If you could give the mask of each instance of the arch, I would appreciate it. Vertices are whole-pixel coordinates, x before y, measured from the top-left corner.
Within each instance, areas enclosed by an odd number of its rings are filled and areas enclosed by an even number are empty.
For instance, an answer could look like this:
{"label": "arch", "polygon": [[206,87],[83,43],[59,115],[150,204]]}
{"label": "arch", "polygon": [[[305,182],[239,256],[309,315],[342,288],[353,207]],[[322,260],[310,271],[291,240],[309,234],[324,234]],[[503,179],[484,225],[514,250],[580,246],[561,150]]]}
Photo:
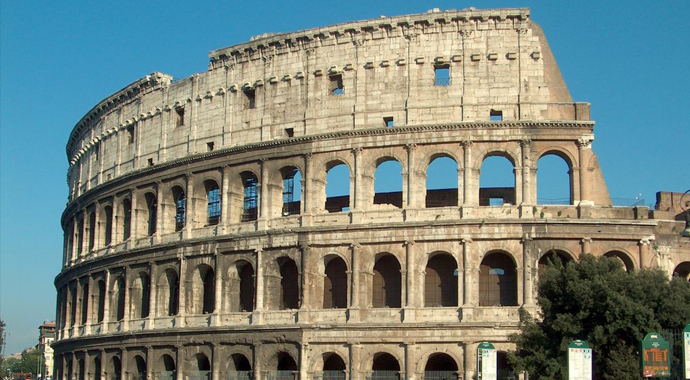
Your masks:
{"label": "arch", "polygon": [[389,157],[386,157],[376,160],[376,169],[374,173],[374,191],[373,204],[389,204],[402,209],[403,201],[403,190],[402,165],[395,158]]}
{"label": "arch", "polygon": [[398,360],[391,354],[383,352],[379,352],[374,355],[372,365],[372,371],[371,380],[395,380],[399,379],[400,366]]}
{"label": "arch", "polygon": [[111,376],[110,376],[109,380],[121,380],[122,376],[122,367],[120,358],[117,356],[113,356],[111,359],[110,364],[109,371],[108,371]]}
{"label": "arch", "polygon": [[145,358],[141,355],[135,355],[130,363],[130,368],[129,372],[131,373],[131,380],[145,380],[147,371],[147,364]]}
{"label": "arch", "polygon": [[107,205],[103,207],[103,217],[102,219],[104,224],[103,228],[100,228],[102,238],[101,239],[104,247],[110,246],[112,242],[113,215],[113,209],[111,205]]}
{"label": "arch", "polygon": [[252,264],[244,260],[239,260],[231,265],[228,276],[229,287],[228,298],[229,311],[234,312],[244,312],[253,311],[254,307],[254,270]]}
{"label": "arch", "polygon": [[95,318],[98,323],[103,322],[104,318],[105,309],[106,287],[105,281],[102,279],[97,281],[96,293],[95,298],[95,304],[97,305]]}
{"label": "arch", "polygon": [[537,204],[573,204],[573,193],[572,164],[568,157],[559,151],[547,151],[540,156],[537,162],[536,184],[537,196]]}
{"label": "arch", "polygon": [[288,166],[281,169],[280,171],[282,179],[282,207],[281,216],[297,215],[300,214],[301,210],[302,176],[298,168],[294,166]]}
{"label": "arch", "polygon": [[88,235],[89,243],[88,247],[89,251],[90,251],[94,250],[96,241],[96,210],[89,212],[88,223]]}
{"label": "arch", "polygon": [[229,364],[233,367],[234,371],[241,372],[248,372],[252,370],[251,364],[245,355],[238,353],[234,353],[236,354],[232,354],[230,359]]}
{"label": "arch", "polygon": [[123,242],[129,239],[131,235],[131,224],[132,206],[130,198],[126,198],[121,201],[122,232]]}
{"label": "arch", "polygon": [[157,314],[160,316],[172,316],[177,315],[179,307],[179,278],[177,272],[172,268],[167,268],[158,279],[158,310]]}
{"label": "arch", "polygon": [[150,277],[146,271],[140,271],[135,279],[132,285],[130,297],[131,301],[130,309],[131,307],[132,318],[145,318],[149,316],[150,294]]}
{"label": "arch", "polygon": [[88,279],[81,285],[81,298],[80,302],[81,310],[81,321],[80,321],[82,325],[86,324],[88,319],[89,301],[89,284]]}
{"label": "arch", "polygon": [[93,360],[93,380],[101,380],[102,372],[102,367],[100,358],[97,355]]}
{"label": "arch", "polygon": [[299,308],[299,273],[295,262],[291,258],[285,257],[280,257],[277,261],[279,268],[280,277],[279,298],[279,309],[283,310],[288,309],[295,309]]}
{"label": "arch", "polygon": [[221,215],[221,196],[219,187],[216,181],[211,179],[207,179],[203,183],[206,195],[207,203],[207,225],[215,225],[219,223]]}
{"label": "arch", "polygon": [[124,319],[125,311],[125,293],[126,289],[125,285],[124,276],[119,275],[113,280],[112,285],[113,292],[110,305],[115,306],[110,308],[111,312],[110,318],[111,320],[120,321]]}
{"label": "arch", "polygon": [[347,164],[341,161],[338,160],[327,163],[326,168],[325,197],[325,208],[329,213],[346,211],[350,211],[350,170]]}
{"label": "arch", "polygon": [[185,192],[183,188],[179,186],[173,186],[171,190],[175,213],[174,214],[174,219],[175,231],[181,231],[185,227],[186,221],[187,205],[187,201]]}
{"label": "arch", "polygon": [[158,366],[159,370],[159,380],[174,380],[176,375],[176,364],[174,358],[170,355],[164,354],[160,357]]}
{"label": "arch", "polygon": [[347,266],[342,258],[338,256],[332,256],[330,257],[325,257],[324,261],[328,260],[325,264],[324,274],[323,295],[323,301],[322,308],[328,309],[347,308],[348,279],[346,271],[347,273]]}
{"label": "arch", "polygon": [[295,361],[289,353],[285,352],[280,352],[277,357],[278,358],[277,369],[279,371],[288,371],[293,372],[298,370],[297,365]]}
{"label": "arch", "polygon": [[209,314],[214,312],[215,308],[215,271],[208,265],[204,264],[200,264],[195,270],[193,275],[191,291],[192,293],[192,314]]}
{"label": "arch", "polygon": [[69,294],[68,298],[68,302],[69,318],[70,326],[74,326],[76,324],[77,312],[77,290],[76,283],[72,283],[74,284],[69,285],[68,290]]}
{"label": "arch", "polygon": [[538,262],[538,275],[540,278],[545,268],[551,265],[556,265],[556,267],[565,267],[567,263],[572,262],[574,258],[569,253],[565,251],[560,249],[552,248],[541,256]]}
{"label": "arch", "polygon": [[157,207],[157,198],[155,194],[151,192],[147,192],[144,196],[145,201],[147,210],[147,214],[146,225],[147,236],[151,236],[156,233]]}
{"label": "arch", "polygon": [[634,271],[634,265],[633,261],[628,254],[622,251],[618,250],[612,250],[604,254],[605,257],[613,258],[619,260],[622,264],[625,271],[629,273]]}
{"label": "arch", "polygon": [[674,277],[678,277],[685,280],[690,281],[690,261],[686,261],[679,264],[674,268],[673,275]]}
{"label": "arch", "polygon": [[396,257],[391,254],[384,254],[377,259],[373,269],[372,304],[373,308],[381,308],[385,307],[394,308],[401,308],[401,278],[400,265]]}
{"label": "arch", "polygon": [[346,365],[344,360],[338,354],[333,352],[332,352],[322,354],[323,361],[323,365],[322,369],[323,373],[322,380],[345,380],[346,376]]}
{"label": "arch", "polygon": [[449,355],[445,353],[432,353],[429,357],[425,366],[424,372],[424,380],[442,380],[457,379],[458,368],[457,361]]}
{"label": "arch", "polygon": [[196,365],[195,368],[198,371],[210,371],[211,367],[209,359],[205,354],[201,353],[197,353],[194,357],[194,364]]}
{"label": "arch", "polygon": [[516,204],[515,193],[515,161],[508,152],[493,151],[485,155],[481,165],[479,183],[479,206],[501,206],[504,204]]}
{"label": "arch", "polygon": [[243,203],[242,222],[254,221],[258,219],[259,205],[259,182],[256,175],[253,172],[245,171],[240,173],[243,189]]}
{"label": "arch", "polygon": [[479,306],[517,306],[517,276],[515,263],[509,254],[501,251],[494,251],[488,253],[483,259],[480,266],[479,285]]}
{"label": "arch", "polygon": [[458,286],[457,265],[455,260],[450,254],[442,253],[430,257],[427,264],[425,274],[425,294],[425,307],[451,307],[458,306]]}
{"label": "arch", "polygon": [[435,207],[458,206],[458,164],[453,158],[446,154],[438,154],[432,156],[429,164],[426,170],[426,200],[425,206],[428,208]]}

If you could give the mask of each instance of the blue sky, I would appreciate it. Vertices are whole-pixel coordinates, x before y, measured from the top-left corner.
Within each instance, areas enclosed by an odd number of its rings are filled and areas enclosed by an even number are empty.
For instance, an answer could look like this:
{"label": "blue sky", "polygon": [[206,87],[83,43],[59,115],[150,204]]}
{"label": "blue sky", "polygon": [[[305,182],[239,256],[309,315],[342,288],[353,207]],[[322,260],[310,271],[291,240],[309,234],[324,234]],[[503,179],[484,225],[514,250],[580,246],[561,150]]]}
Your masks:
{"label": "blue sky", "polygon": [[443,9],[530,7],[533,20],[542,26],[574,100],[592,103],[592,118],[596,121],[594,149],[599,158],[612,198],[634,198],[641,193],[647,204],[654,203],[655,191],[664,190],[682,192],[690,188],[689,129],[690,91],[690,0],[581,2],[552,0],[538,1],[381,1],[298,2],[278,1],[245,2],[235,1],[172,1],[156,3],[145,1],[6,1],[0,2],[0,318],[7,323],[7,354],[37,343],[37,328],[43,320],[54,319],[55,303],[54,277],[60,269],[62,235],[59,220],[67,198],[65,145],[71,128],[97,102],[133,81],[157,70],[181,78],[207,69],[208,51],[243,42],[262,33],[291,31],[362,19],[422,12],[435,7]]}

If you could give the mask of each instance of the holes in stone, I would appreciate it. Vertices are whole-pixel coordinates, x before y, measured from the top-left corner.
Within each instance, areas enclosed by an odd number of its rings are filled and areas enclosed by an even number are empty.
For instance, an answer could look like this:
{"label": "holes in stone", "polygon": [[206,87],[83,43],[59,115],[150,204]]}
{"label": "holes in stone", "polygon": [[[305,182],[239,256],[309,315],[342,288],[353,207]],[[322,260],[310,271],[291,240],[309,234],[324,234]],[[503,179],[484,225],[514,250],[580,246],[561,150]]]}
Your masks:
{"label": "holes in stone", "polygon": [[441,156],[432,160],[427,169],[426,174],[426,208],[434,207],[457,206],[458,202],[458,171],[456,161],[449,157],[445,156]]}
{"label": "holes in stone", "polygon": [[207,142],[207,151],[210,152],[214,150],[214,142]]}
{"label": "holes in stone", "polygon": [[434,76],[435,74],[434,82],[435,86],[450,86],[450,69],[449,65],[436,65],[434,68]]}
{"label": "holes in stone", "polygon": [[292,128],[286,128],[285,131],[287,137],[290,138],[294,137],[294,129]]}
{"label": "holes in stone", "polygon": [[329,85],[330,93],[333,95],[338,96],[343,94],[344,93],[344,89],[342,75],[340,74],[336,74],[338,75],[332,75],[329,77],[330,81]]}
{"label": "holes in stone", "polygon": [[492,205],[492,198],[495,206],[506,204],[515,204],[515,183],[514,164],[508,159],[500,155],[489,155],[484,160],[481,167],[480,175],[479,206],[488,206]]}
{"label": "holes in stone", "polygon": [[221,201],[220,190],[216,182],[211,180],[203,182],[206,188],[207,200],[207,221],[208,225],[217,225],[220,219]]}
{"label": "holes in stone", "polygon": [[384,125],[388,128],[392,128],[394,125],[394,118],[392,117],[383,117]]}
{"label": "holes in stone", "polygon": [[490,112],[490,121],[495,122],[499,121],[503,121],[503,112],[500,110],[493,110],[493,108]]}
{"label": "holes in stone", "polygon": [[185,122],[184,117],[185,119],[185,108],[180,106],[175,108],[175,126],[178,127],[183,126]]}
{"label": "holes in stone", "polygon": [[301,204],[301,175],[299,171],[296,167],[287,167],[280,170],[282,171],[283,177],[282,202],[282,216],[296,215],[300,214]]}
{"label": "holes in stone", "polygon": [[126,128],[126,136],[127,142],[128,144],[132,144],[134,143],[135,133],[135,127],[132,125],[131,125]]}
{"label": "holes in stone", "polygon": [[381,159],[374,174],[374,204],[388,204],[402,209],[403,198],[402,189],[402,168],[399,162],[394,159]]}
{"label": "holes in stone", "polygon": [[349,168],[343,162],[336,161],[329,164],[326,175],[326,181],[325,190],[326,194],[325,209],[331,213],[336,212],[349,211],[350,207],[350,175]]}
{"label": "holes in stone", "polygon": [[154,162],[153,158],[149,158],[148,161],[148,165],[150,166],[154,166]]}
{"label": "holes in stone", "polygon": [[248,109],[255,109],[256,107],[255,89],[247,89],[243,91],[245,99],[245,108]]}

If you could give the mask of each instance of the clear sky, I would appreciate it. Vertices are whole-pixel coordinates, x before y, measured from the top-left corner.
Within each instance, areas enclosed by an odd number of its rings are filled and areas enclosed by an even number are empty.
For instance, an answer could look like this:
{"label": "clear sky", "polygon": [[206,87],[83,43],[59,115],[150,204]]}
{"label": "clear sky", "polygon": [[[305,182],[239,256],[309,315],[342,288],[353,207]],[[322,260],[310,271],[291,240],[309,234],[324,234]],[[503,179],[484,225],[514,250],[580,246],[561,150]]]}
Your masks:
{"label": "clear sky", "polygon": [[594,146],[612,198],[634,198],[641,194],[647,204],[653,204],[656,191],[662,190],[682,192],[690,188],[690,125],[687,115],[690,109],[690,0],[643,1],[420,1],[211,1],[104,1],[2,0],[0,4],[0,316],[7,324],[7,354],[36,344],[40,322],[54,319],[55,305],[54,277],[60,270],[62,243],[60,217],[67,200],[65,143],[73,126],[94,104],[133,81],[157,70],[181,78],[207,69],[209,51],[247,41],[252,36],[270,32],[286,32],[362,19],[424,12],[435,7],[443,9],[530,7],[532,19],[542,26],[574,100],[592,103],[592,118],[596,121]]}

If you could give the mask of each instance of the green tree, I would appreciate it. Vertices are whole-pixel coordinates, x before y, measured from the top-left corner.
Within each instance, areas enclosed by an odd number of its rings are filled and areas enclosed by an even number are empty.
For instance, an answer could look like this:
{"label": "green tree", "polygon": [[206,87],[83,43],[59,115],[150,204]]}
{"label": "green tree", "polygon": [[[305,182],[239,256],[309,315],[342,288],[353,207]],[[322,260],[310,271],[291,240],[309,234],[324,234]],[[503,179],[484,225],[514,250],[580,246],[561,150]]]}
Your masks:
{"label": "green tree", "polygon": [[595,379],[610,380],[640,380],[638,352],[640,341],[649,332],[664,329],[681,329],[690,321],[690,283],[677,278],[670,281],[665,273],[659,270],[643,270],[631,273],[626,273],[617,259],[582,255],[579,262],[563,265],[557,261],[544,270],[540,276],[538,291],[538,301],[541,311],[540,319],[535,319],[522,309],[520,315],[520,333],[512,337],[517,349],[509,354],[509,361],[517,371],[528,371],[530,379],[548,380],[567,379],[567,345],[574,339],[586,340],[594,350],[593,362]]}
{"label": "green tree", "polygon": [[3,365],[4,343],[4,334],[5,324],[1,319],[0,322],[0,376],[5,376],[5,374]]}

